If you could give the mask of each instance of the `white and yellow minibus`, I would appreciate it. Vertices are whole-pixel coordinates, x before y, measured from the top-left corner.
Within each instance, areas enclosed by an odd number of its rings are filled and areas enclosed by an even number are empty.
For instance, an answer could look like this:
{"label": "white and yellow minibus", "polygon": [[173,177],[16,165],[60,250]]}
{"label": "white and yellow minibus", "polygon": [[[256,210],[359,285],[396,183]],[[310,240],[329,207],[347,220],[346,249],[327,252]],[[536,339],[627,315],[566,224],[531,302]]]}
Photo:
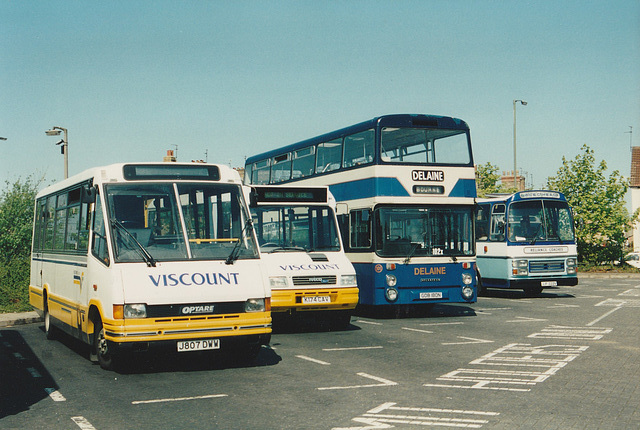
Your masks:
{"label": "white and yellow minibus", "polygon": [[355,270],[343,249],[335,213],[336,203],[328,187],[254,186],[252,203],[250,208],[266,271],[269,278],[272,296],[272,314],[275,320],[294,320],[296,316],[313,316],[318,319],[328,320],[332,329],[344,329],[349,326],[351,316],[358,303],[358,289]]}
{"label": "white and yellow minibus", "polygon": [[247,205],[249,187],[243,187],[237,171],[222,165],[191,163],[129,163],[93,168],[45,189],[36,195],[29,294],[31,304],[43,315],[47,337],[51,338],[60,330],[72,335],[91,345],[91,359],[110,370],[126,353],[164,348],[178,352],[225,349],[234,350],[250,360],[256,357],[262,345],[268,344],[271,332],[270,295]]}

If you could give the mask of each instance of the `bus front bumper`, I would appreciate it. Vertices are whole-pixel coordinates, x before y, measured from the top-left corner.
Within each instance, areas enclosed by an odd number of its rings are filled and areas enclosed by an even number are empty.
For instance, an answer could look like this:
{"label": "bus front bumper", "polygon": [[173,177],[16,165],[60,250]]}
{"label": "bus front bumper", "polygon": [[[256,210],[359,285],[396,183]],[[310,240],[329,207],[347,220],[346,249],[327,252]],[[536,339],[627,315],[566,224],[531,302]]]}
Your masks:
{"label": "bus front bumper", "polygon": [[357,287],[344,287],[342,288],[308,289],[272,290],[271,307],[273,313],[284,312],[330,311],[353,310],[358,303],[359,291]]}

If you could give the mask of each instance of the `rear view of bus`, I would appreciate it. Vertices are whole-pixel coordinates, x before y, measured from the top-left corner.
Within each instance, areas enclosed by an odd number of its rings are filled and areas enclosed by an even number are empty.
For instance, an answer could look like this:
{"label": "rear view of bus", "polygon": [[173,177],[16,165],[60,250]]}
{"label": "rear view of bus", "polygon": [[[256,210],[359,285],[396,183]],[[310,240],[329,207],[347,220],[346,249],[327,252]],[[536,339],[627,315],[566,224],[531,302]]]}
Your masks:
{"label": "rear view of bus", "polygon": [[358,293],[355,270],[343,250],[335,214],[335,201],[327,187],[255,186],[251,211],[265,267],[269,277],[272,296],[272,313],[274,320],[292,321],[296,316],[312,316],[329,321],[331,329],[345,329],[350,323],[350,317],[358,302]]}
{"label": "rear view of bus", "polygon": [[522,289],[527,295],[536,296],[545,288],[560,286],[572,286],[578,284],[577,271],[577,251],[571,210],[563,194],[558,191],[525,191],[507,196],[479,200],[476,216],[477,264],[481,289],[492,288]]}
{"label": "rear view of bus", "polygon": [[247,359],[255,358],[261,346],[269,342],[271,329],[270,294],[263,273],[243,187],[237,172],[224,166],[203,164],[155,163],[113,165],[90,170],[43,190],[37,197],[31,272],[30,299],[32,305],[44,314],[47,336],[51,338],[58,329],[74,335],[92,346],[92,355],[103,368],[111,368],[125,353],[163,348],[179,353],[197,350],[235,349]]}

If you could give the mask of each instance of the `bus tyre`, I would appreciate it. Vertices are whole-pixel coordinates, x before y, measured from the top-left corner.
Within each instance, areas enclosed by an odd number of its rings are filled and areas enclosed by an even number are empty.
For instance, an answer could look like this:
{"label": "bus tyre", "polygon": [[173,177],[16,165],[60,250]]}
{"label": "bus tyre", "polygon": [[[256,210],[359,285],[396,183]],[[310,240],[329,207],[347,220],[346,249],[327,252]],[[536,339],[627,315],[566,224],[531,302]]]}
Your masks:
{"label": "bus tyre", "polygon": [[478,270],[477,277],[477,295],[480,296],[485,296],[487,292],[487,290],[485,286],[483,285],[482,278]]}
{"label": "bus tyre", "polygon": [[112,352],[109,347],[109,343],[105,337],[105,331],[100,318],[98,318],[94,324],[94,341],[93,350],[101,367],[106,370],[112,370],[114,366],[114,358]]}
{"label": "bus tyre", "polygon": [[51,316],[49,310],[48,301],[45,296],[44,313],[44,326],[46,338],[49,340],[53,340],[56,339],[56,328],[52,325],[51,320]]}

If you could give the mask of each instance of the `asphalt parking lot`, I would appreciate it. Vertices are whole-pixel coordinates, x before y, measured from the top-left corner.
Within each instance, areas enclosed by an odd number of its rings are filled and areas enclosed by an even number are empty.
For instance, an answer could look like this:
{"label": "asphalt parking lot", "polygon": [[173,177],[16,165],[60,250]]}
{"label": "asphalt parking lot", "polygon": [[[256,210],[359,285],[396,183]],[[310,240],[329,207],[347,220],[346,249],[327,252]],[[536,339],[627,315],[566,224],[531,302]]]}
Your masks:
{"label": "asphalt parking lot", "polygon": [[240,365],[231,357],[196,354],[140,358],[120,372],[106,372],[88,361],[85,348],[69,338],[47,342],[39,321],[0,328],[0,428],[96,429],[141,428],[309,429],[456,428],[511,429],[619,429],[640,428],[640,278],[581,277],[579,286],[546,289],[539,298],[527,298],[519,291],[492,291],[473,305],[438,305],[427,315],[410,315],[389,319],[355,316],[348,330],[334,332],[312,323],[285,328],[273,334],[270,347],[262,350],[256,365]]}

